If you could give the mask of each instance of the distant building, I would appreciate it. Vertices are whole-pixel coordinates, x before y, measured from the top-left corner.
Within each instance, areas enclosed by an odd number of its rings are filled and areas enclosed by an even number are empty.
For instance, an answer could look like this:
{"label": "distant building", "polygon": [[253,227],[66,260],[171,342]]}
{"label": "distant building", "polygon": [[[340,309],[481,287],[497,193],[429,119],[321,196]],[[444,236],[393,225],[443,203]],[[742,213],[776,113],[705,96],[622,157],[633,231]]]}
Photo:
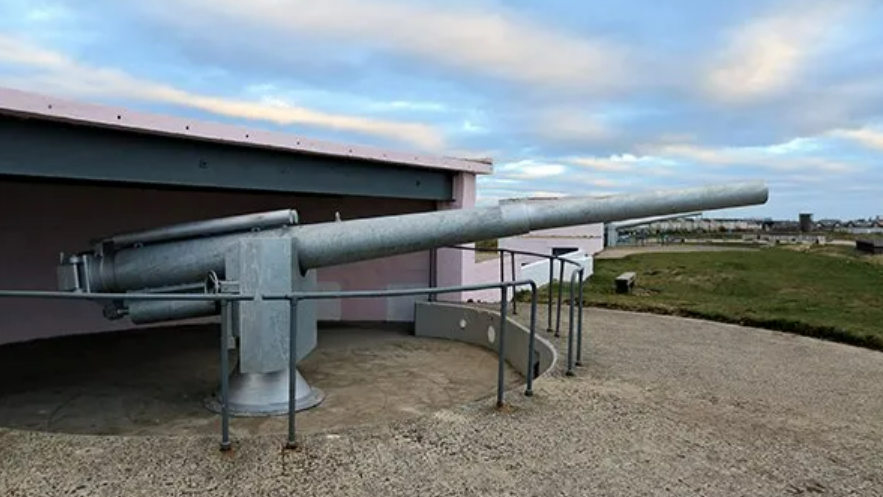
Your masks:
{"label": "distant building", "polygon": [[650,233],[692,232],[753,231],[762,229],[762,222],[757,220],[749,219],[722,219],[700,218],[687,218],[683,219],[675,219],[656,222],[641,227]]}
{"label": "distant building", "polygon": [[812,215],[811,213],[801,213],[799,216],[799,227],[801,232],[807,232],[812,231],[813,226]]}

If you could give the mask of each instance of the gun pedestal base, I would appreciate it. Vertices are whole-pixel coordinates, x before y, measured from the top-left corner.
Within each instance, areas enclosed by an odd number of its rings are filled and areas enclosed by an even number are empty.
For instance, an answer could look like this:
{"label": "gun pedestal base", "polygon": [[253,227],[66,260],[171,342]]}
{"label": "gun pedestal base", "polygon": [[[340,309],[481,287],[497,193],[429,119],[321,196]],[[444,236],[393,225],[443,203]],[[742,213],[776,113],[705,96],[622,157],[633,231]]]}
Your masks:
{"label": "gun pedestal base", "polygon": [[[288,413],[289,389],[289,374],[288,370],[266,373],[242,373],[237,370],[229,378],[229,412],[231,416],[244,417],[249,417],[283,415]],[[324,400],[325,396],[321,390],[310,386],[297,370],[296,377],[296,412],[306,410],[319,405]],[[220,413],[221,409],[220,398],[220,390],[205,402],[210,410]]]}

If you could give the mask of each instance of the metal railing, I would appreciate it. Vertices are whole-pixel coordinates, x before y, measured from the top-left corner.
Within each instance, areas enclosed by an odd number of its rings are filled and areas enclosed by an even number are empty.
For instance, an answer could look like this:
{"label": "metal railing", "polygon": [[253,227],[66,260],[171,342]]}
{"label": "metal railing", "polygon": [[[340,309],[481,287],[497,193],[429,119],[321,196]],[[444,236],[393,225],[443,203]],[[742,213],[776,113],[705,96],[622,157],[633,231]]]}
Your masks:
{"label": "metal railing", "polygon": [[531,280],[518,280],[505,282],[430,288],[389,290],[300,292],[262,296],[267,300],[289,300],[291,308],[290,318],[289,355],[290,364],[289,369],[289,400],[287,448],[296,448],[295,404],[296,400],[296,375],[295,366],[297,349],[295,335],[299,300],[316,300],[332,298],[374,298],[419,295],[433,295],[498,288],[501,292],[500,315],[500,333],[498,341],[498,363],[496,404],[498,408],[504,406],[505,376],[505,342],[507,322],[508,304],[507,289],[511,287],[528,285],[531,289],[531,311],[526,372],[526,387],[524,395],[533,396],[533,369],[535,350],[537,291],[536,283]]}
{"label": "metal railing", "polygon": [[[583,294],[585,274],[585,269],[583,264],[560,255],[545,254],[521,250],[502,248],[482,248],[453,245],[444,248],[476,252],[495,252],[500,254],[500,280],[505,281],[505,263],[504,254],[511,254],[511,275],[515,278],[515,255],[521,255],[545,259],[549,260],[548,308],[547,315],[548,321],[547,332],[554,333],[554,337],[560,337],[561,310],[563,301],[564,273],[565,264],[571,264],[579,268],[570,274],[569,297],[569,330],[567,354],[567,369],[566,373],[569,377],[574,375],[574,366],[582,366],[583,304]],[[573,342],[574,328],[574,289],[576,276],[579,276],[578,295],[576,306],[578,312],[576,338],[576,357],[574,362]],[[554,287],[554,264],[557,260],[559,264],[558,286],[557,299],[553,299]],[[557,300],[555,326],[553,331],[552,324],[552,310],[553,300]],[[513,308],[515,308],[516,299],[513,294]]]}
{"label": "metal railing", "polygon": [[229,302],[254,300],[258,298],[265,300],[288,300],[291,308],[289,335],[289,403],[287,448],[296,448],[296,397],[297,325],[298,303],[302,300],[316,300],[334,298],[373,298],[418,295],[433,295],[499,288],[501,292],[500,315],[500,333],[498,343],[498,363],[496,405],[500,407],[504,406],[506,347],[506,336],[508,305],[507,289],[528,285],[531,292],[531,309],[526,374],[525,396],[532,396],[533,392],[537,297],[537,285],[531,279],[495,283],[414,289],[351,291],[297,292],[281,294],[258,294],[250,295],[224,291],[216,289],[216,293],[189,294],[175,293],[107,293],[25,290],[0,290],[0,298],[22,298],[101,301],[106,300],[196,301],[215,301],[221,304],[220,376],[221,390],[221,450],[227,451],[231,448],[229,432],[229,369],[228,346],[232,321]]}
{"label": "metal railing", "polygon": [[[511,273],[514,279],[516,265],[515,256],[521,255],[546,259],[550,262],[548,292],[548,332],[554,332],[556,337],[560,337],[561,308],[563,300],[564,272],[565,264],[572,264],[579,268],[571,273],[569,285],[569,314],[566,376],[574,376],[574,366],[581,366],[582,352],[584,267],[581,263],[559,256],[505,248],[488,249],[448,245],[447,248],[477,252],[497,252],[500,257],[500,281],[496,283],[435,287],[435,281],[430,281],[431,287],[415,289],[348,291],[299,292],[280,294],[251,295],[225,292],[194,294],[172,293],[107,293],[19,290],[0,290],[0,298],[22,298],[92,300],[213,301],[221,303],[221,331],[220,377],[221,399],[221,450],[228,450],[231,446],[229,436],[229,359],[227,350],[232,323],[229,302],[256,300],[288,300],[291,307],[289,338],[289,358],[290,362],[288,436],[286,447],[296,447],[296,364],[297,350],[295,337],[299,301],[344,298],[376,298],[419,295],[435,296],[442,294],[500,288],[501,331],[498,346],[498,366],[496,406],[501,407],[504,403],[505,379],[505,333],[509,302],[508,289],[512,288],[512,313],[517,314],[516,287],[530,286],[531,307],[525,396],[532,396],[533,392],[536,319],[538,289],[535,281],[527,279],[505,281],[505,253],[511,256]],[[558,294],[554,300],[554,261],[559,263]],[[552,301],[557,300],[555,328],[552,328]],[[575,294],[579,296],[574,307]],[[579,315],[574,319],[575,309]]]}

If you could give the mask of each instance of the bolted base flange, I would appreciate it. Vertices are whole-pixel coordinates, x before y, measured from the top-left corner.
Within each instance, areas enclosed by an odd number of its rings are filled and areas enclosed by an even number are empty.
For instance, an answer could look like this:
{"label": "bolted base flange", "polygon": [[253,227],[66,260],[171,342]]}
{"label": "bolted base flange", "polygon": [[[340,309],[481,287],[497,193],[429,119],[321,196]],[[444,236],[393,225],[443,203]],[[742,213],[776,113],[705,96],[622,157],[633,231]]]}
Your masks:
{"label": "bolted base flange", "polygon": [[[289,372],[286,370],[269,373],[242,373],[237,370],[229,377],[229,412],[231,416],[242,417],[254,417],[283,415],[288,413],[289,389]],[[295,408],[296,412],[307,410],[320,404],[324,399],[324,393],[319,389],[311,387],[297,370],[296,373],[296,401]],[[206,407],[217,413],[221,413],[220,390],[206,400]]]}

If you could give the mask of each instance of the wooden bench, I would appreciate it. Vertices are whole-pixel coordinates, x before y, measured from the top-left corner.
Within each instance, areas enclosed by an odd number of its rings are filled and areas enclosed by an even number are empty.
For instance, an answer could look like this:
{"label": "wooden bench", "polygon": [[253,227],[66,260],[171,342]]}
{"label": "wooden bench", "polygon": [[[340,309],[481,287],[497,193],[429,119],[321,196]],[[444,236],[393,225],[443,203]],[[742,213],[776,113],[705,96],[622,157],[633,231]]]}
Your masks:
{"label": "wooden bench", "polygon": [[636,279],[636,272],[626,272],[616,277],[615,281],[616,289],[616,293],[631,293],[635,283]]}

